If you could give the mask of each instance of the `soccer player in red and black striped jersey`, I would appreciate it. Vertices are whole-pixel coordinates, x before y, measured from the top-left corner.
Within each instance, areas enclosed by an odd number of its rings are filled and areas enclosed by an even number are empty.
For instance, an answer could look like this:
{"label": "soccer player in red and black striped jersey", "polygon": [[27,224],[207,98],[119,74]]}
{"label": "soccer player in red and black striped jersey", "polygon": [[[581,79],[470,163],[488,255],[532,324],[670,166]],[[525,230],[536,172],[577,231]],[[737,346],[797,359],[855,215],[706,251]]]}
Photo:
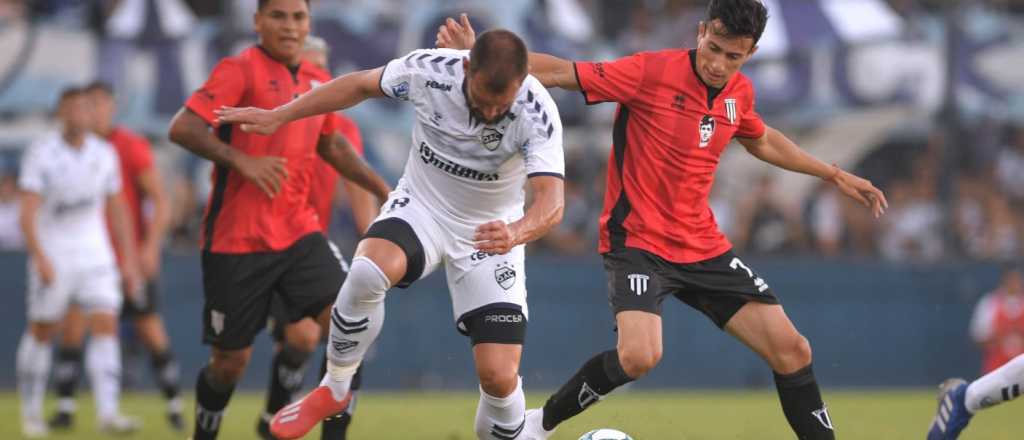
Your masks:
{"label": "soccer player in red and black striped jersey", "polygon": [[[379,213],[382,201],[349,179],[341,179],[339,173],[327,161],[319,160],[313,173],[308,203],[316,210],[323,234],[327,235],[336,204],[336,197],[339,186],[343,186],[354,222],[355,231],[361,238]],[[264,410],[257,425],[257,431],[261,438],[272,440],[270,422],[273,415],[292,401],[296,392],[301,388],[307,365],[286,365],[284,356],[276,355],[271,368],[271,378]],[[284,347],[305,347],[307,351],[314,351],[320,340],[327,337],[327,330],[308,318],[286,328],[278,324],[287,323],[288,310],[281,301],[275,300],[271,312],[271,330],[275,345],[275,353],[280,354]],[[356,408],[357,391],[360,387],[362,365],[353,378],[352,403],[341,413],[324,420],[322,424],[321,435],[322,440],[345,440]],[[352,119],[339,112],[326,114],[330,129],[347,140],[356,154],[363,155],[364,148],[359,127]],[[306,39],[302,56],[303,62],[307,62],[325,71],[325,75],[329,75],[327,67],[329,47],[323,39],[310,35]],[[328,241],[337,255],[343,269],[348,274],[349,265],[335,245]],[[326,371],[326,355],[322,364],[321,377]]]}
{"label": "soccer player in red and black striped jersey", "polygon": [[[616,388],[646,375],[660,360],[662,352],[661,302],[672,295],[708,316],[714,323],[760,355],[772,367],[784,414],[799,439],[834,439],[834,431],[811,368],[810,343],[796,330],[766,282],[731,251],[731,244],[717,227],[707,200],[722,150],[734,139],[759,159],[775,166],[825,179],[881,216],[887,203],[882,193],[866,180],[813,158],[776,130],[765,125],[755,110],[754,86],[738,69],[753,55],[767,20],[767,8],[758,0],[710,0],[704,21],[700,24],[697,48],[637,53],[611,62],[573,62],[542,54],[530,54],[530,70],[545,86],[581,91],[587,103],[614,102],[618,104],[603,212],[600,218],[600,250],[609,279],[609,296],[618,328],[618,349],[603,352],[590,359],[541,409],[528,412],[524,436],[531,439],[546,439],[559,423],[579,413]],[[475,39],[465,15],[458,23],[450,18],[438,33],[438,46],[464,49]]]}
{"label": "soccer player in red and black striped jersey", "polygon": [[[231,124],[219,124],[214,111],[223,106],[277,107],[312,89],[315,82],[325,83],[331,79],[325,72],[301,61],[301,52],[310,27],[309,5],[307,0],[260,0],[254,21],[260,44],[222,61],[214,69],[206,83],[189,98],[170,126],[170,140],[215,163],[213,189],[205,214],[202,238],[202,264],[205,301],[203,315],[204,343],[211,345],[211,362],[200,371],[196,387],[197,408],[194,435],[195,440],[215,438],[226,405],[251,356],[251,344],[256,334],[265,326],[274,296],[287,306],[289,326],[311,317],[326,326],[331,306],[344,278],[340,263],[329,246],[308,196],[319,156],[345,176],[384,200],[391,188],[358,157],[322,115],[291,122],[270,136],[246,133]],[[287,345],[278,354],[282,363],[301,366],[312,352]]]}

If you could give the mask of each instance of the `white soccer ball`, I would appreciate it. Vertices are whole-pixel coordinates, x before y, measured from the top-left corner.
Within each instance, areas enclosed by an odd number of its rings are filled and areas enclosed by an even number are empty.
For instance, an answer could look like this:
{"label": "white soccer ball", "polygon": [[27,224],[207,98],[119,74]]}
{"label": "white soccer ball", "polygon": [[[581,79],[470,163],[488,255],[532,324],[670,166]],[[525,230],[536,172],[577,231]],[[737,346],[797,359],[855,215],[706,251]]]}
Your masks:
{"label": "white soccer ball", "polygon": [[632,437],[627,434],[617,430],[611,429],[599,429],[584,433],[578,440],[633,440]]}

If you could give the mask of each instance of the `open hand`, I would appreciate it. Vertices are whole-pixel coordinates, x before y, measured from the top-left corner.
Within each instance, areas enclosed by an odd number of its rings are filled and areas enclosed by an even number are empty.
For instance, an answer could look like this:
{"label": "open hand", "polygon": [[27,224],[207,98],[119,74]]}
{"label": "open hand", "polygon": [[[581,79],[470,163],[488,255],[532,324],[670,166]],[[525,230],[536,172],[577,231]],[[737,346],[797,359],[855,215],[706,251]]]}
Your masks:
{"label": "open hand", "polygon": [[471,49],[475,41],[475,32],[470,24],[467,14],[461,14],[458,22],[451,18],[447,18],[444,24],[439,27],[435,43],[438,48],[447,48],[463,50]]}
{"label": "open hand", "polygon": [[845,171],[840,170],[831,180],[842,193],[856,200],[866,207],[872,210],[873,215],[878,218],[883,214],[888,207],[888,203],[882,191],[875,187],[871,182],[867,180]]}
{"label": "open hand", "polygon": [[273,156],[250,156],[243,153],[238,155],[235,160],[234,167],[245,178],[259,187],[268,197],[272,198],[279,193],[284,181],[288,178],[288,174],[286,166],[287,159]]}
{"label": "open hand", "polygon": [[496,220],[484,224],[477,227],[474,237],[475,247],[478,250],[494,254],[505,254],[518,244],[517,233],[507,224],[504,221]]}
{"label": "open hand", "polygon": [[273,110],[262,109],[253,107],[238,108],[232,107],[221,107],[220,109],[214,110],[219,124],[239,124],[243,132],[267,135],[274,133],[282,123]]}

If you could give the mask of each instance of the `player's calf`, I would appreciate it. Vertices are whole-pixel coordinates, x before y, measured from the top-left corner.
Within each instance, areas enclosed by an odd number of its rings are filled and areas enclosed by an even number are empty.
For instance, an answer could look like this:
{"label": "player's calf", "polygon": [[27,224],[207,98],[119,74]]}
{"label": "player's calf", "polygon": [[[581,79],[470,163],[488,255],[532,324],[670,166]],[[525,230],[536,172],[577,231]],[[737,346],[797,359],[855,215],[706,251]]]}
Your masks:
{"label": "player's calf", "polygon": [[251,347],[237,350],[224,350],[213,348],[210,364],[199,371],[196,386],[196,409],[193,440],[202,440],[215,439],[218,434],[224,410],[230,400],[237,382],[243,374],[251,356]]}

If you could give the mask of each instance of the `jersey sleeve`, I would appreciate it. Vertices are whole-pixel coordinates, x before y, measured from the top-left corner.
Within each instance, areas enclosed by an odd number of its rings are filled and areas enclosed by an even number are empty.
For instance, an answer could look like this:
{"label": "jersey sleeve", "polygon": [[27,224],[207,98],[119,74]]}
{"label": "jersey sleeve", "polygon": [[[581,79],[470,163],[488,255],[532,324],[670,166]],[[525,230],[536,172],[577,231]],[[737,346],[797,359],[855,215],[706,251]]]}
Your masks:
{"label": "jersey sleeve", "polygon": [[136,174],[140,174],[146,170],[150,169],[154,164],[154,159],[151,147],[149,141],[141,137],[135,138],[135,141],[131,156],[131,168]]}
{"label": "jersey sleeve", "polygon": [[587,104],[594,104],[604,102],[616,102],[627,105],[636,95],[642,83],[644,75],[645,62],[642,54],[636,54],[607,62],[574,62],[574,68],[577,80]]}
{"label": "jersey sleeve", "polygon": [[743,113],[740,120],[739,126],[733,137],[737,137],[755,139],[759,139],[765,134],[766,126],[760,115],[757,112],[755,108],[755,100],[753,96],[753,90],[751,86],[751,96],[747,107]]}
{"label": "jersey sleeve", "polygon": [[544,88],[539,86],[531,88],[527,94],[521,131],[525,140],[521,148],[528,177],[533,177],[546,175],[564,178],[564,155],[562,129],[559,113],[553,100]]}
{"label": "jersey sleeve", "polygon": [[38,147],[33,146],[28,148],[25,152],[21,160],[18,178],[18,186],[21,190],[40,194],[44,192],[46,180],[44,177],[43,162],[40,157],[41,155]]}
{"label": "jersey sleeve", "polygon": [[418,51],[414,51],[402,58],[395,59],[386,64],[381,77],[380,88],[384,95],[388,97],[405,101],[409,101],[412,97],[416,83],[415,79],[419,72],[416,63],[420,57],[429,57],[429,52],[416,50]]}
{"label": "jersey sleeve", "polygon": [[245,91],[246,80],[242,67],[236,59],[225,59],[216,66],[203,86],[193,93],[185,103],[185,107],[194,112],[212,126],[216,125],[216,115],[212,112],[222,106],[235,106],[240,103]]}

